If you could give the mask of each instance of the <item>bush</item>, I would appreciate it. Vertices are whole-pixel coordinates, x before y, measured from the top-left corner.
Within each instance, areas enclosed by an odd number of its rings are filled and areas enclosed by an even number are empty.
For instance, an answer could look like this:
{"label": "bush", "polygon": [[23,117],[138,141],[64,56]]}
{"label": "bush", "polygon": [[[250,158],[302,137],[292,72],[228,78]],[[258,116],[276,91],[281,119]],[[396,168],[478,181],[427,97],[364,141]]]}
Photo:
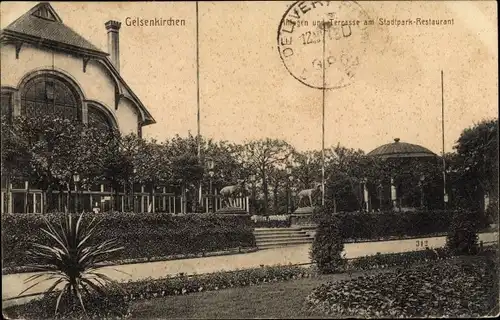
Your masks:
{"label": "bush", "polygon": [[[114,238],[127,249],[117,253],[115,261],[130,259],[162,257],[179,254],[186,254],[225,250],[239,247],[244,248],[255,247],[255,238],[253,234],[253,226],[248,216],[225,216],[210,214],[192,214],[180,216],[158,213],[117,213],[112,214],[100,213],[86,213],[87,218],[96,217],[103,220],[102,224],[105,228],[96,233],[94,240],[96,244],[107,239]],[[5,214],[1,216],[2,224],[3,267],[10,267],[23,266],[29,263],[25,253],[30,247],[31,242],[44,243],[48,241],[47,235],[41,232],[32,232],[44,226],[42,216],[38,214]],[[62,214],[50,214],[46,217],[52,222]]]}
{"label": "bush", "polygon": [[348,268],[356,270],[366,270],[382,268],[387,268],[396,266],[405,267],[409,267],[418,262],[425,261],[443,260],[449,258],[449,252],[444,248],[431,249],[427,248],[425,250],[421,250],[399,253],[383,254],[379,254],[357,258],[349,261]]}
{"label": "bush", "polygon": [[[46,295],[39,299],[34,300],[22,305],[8,307],[4,309],[4,314],[13,319],[21,319],[19,318],[29,319],[86,319],[84,312],[78,304],[73,304],[74,310],[69,306],[66,299],[61,299],[58,316],[54,316],[54,308],[59,292],[53,292],[52,294]],[[86,310],[88,316],[92,319],[120,319],[127,318],[130,314],[130,303],[121,291],[109,288],[110,294],[105,296],[83,294],[82,297]]]}
{"label": "bush", "polygon": [[322,313],[332,317],[392,318],[435,317],[480,317],[495,314],[494,308],[498,305],[497,267],[492,264],[495,257],[476,256],[478,257],[469,257],[465,260],[450,260],[420,264],[410,268],[401,268],[393,272],[380,273],[368,276],[362,276],[354,279],[325,284],[317,288],[307,297],[305,307],[310,311]]}
{"label": "bush", "polygon": [[478,249],[478,242],[476,217],[462,212],[458,212],[454,215],[446,241],[446,246],[453,255],[472,255],[477,253]]}
{"label": "bush", "polygon": [[301,278],[312,277],[314,274],[311,269],[293,265],[283,266],[265,266],[258,268],[230,271],[225,271],[208,274],[188,276],[182,275],[175,277],[169,277],[154,280],[148,279],[136,282],[130,282],[123,285],[129,293],[128,299],[132,300],[147,299],[162,296],[183,295],[205,291],[215,291],[235,287],[240,287],[256,285],[262,283],[267,283],[278,282]]}
{"label": "bush", "polygon": [[337,271],[343,266],[344,261],[341,255],[344,248],[342,235],[341,232],[341,221],[336,215],[326,214],[319,219],[310,254],[312,262],[316,263],[316,264],[321,273],[332,273]]}
{"label": "bush", "polygon": [[[478,229],[486,229],[489,224],[484,215],[475,212],[465,211],[437,210],[422,210],[424,211],[406,212],[396,212],[392,211],[368,213],[366,212],[340,212],[337,215],[341,221],[341,226],[342,238],[347,239],[365,240],[378,239],[392,237],[415,236],[423,236],[447,233],[449,229],[455,213],[460,212],[471,215],[476,217],[477,225]],[[327,211],[321,211],[315,214],[315,220],[321,219],[321,215],[333,213],[329,210]]]}

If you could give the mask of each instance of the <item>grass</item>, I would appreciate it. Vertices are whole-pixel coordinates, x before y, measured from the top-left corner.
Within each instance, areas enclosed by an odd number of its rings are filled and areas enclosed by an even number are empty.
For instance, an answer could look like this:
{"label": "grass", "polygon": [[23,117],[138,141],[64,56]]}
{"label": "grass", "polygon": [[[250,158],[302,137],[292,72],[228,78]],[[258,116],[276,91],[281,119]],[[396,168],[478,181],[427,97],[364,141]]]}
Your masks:
{"label": "grass", "polygon": [[[306,278],[276,283],[268,283],[247,287],[242,287],[197,293],[180,296],[172,296],[146,300],[134,301],[131,307],[132,319],[178,319],[201,318],[209,319],[278,318],[284,319],[303,318],[332,318],[319,311],[308,311],[304,308],[307,296],[315,289],[327,283],[333,283],[356,278],[360,276],[376,276],[385,273],[394,272],[397,268],[371,270],[366,272],[354,272],[351,277],[348,273],[316,276],[312,278]],[[468,264],[477,260],[482,260],[486,257],[458,257],[448,261],[428,262],[415,263],[410,269],[425,267],[430,264],[436,267],[443,266],[448,263],[461,266],[464,261]],[[335,318],[345,318],[336,315]],[[442,285],[437,283],[431,286]],[[498,286],[494,290],[498,291]]]}
{"label": "grass", "polygon": [[[306,278],[278,283],[269,283],[248,287],[231,288],[218,291],[203,292],[182,296],[163,297],[150,300],[137,301],[132,306],[132,319],[175,319],[198,318],[217,319],[268,318],[319,318],[324,316],[302,311],[305,298],[314,288],[326,282],[350,279],[348,274],[335,274],[333,275],[323,275],[313,278]],[[352,273],[355,276],[385,272],[389,270],[375,270],[362,273]]]}

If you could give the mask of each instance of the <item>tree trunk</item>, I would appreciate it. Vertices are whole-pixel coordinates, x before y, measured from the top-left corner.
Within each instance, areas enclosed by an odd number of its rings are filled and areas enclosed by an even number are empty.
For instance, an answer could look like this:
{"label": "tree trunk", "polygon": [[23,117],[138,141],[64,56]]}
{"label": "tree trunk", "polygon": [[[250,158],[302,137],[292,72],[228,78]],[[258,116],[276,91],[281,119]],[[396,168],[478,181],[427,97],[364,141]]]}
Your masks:
{"label": "tree trunk", "polygon": [[53,188],[51,184],[46,185],[42,190],[42,206],[43,208],[42,213],[44,214],[48,213],[52,209],[53,203]]}

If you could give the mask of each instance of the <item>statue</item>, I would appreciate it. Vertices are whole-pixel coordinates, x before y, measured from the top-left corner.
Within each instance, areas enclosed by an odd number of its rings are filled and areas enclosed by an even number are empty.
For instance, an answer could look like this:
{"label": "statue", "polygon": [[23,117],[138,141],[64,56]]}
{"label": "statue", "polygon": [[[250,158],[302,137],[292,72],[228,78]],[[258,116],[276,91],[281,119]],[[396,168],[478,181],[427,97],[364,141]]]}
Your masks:
{"label": "statue", "polygon": [[245,184],[243,182],[239,182],[235,185],[232,185],[223,187],[220,191],[220,195],[222,196],[222,201],[226,208],[227,207],[233,207],[235,206],[236,198],[240,195],[247,191]]}
{"label": "statue", "polygon": [[298,193],[298,202],[297,207],[302,209],[301,204],[304,199],[309,199],[309,206],[305,206],[308,207],[313,207],[313,198],[315,198],[317,194],[322,192],[321,184],[316,182],[314,188],[308,189],[303,190]]}

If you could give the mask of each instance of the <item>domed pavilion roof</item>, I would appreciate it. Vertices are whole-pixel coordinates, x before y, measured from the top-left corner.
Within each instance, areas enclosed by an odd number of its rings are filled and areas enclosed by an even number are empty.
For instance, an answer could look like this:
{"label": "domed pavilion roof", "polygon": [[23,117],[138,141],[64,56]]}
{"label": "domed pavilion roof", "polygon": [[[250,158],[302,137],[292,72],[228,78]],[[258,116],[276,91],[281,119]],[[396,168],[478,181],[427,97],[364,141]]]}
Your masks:
{"label": "domed pavilion roof", "polygon": [[378,147],[367,154],[368,156],[379,157],[384,159],[393,158],[413,158],[432,157],[436,157],[437,155],[428,149],[419,145],[402,142],[401,143],[399,138],[395,138],[393,143],[386,144]]}

